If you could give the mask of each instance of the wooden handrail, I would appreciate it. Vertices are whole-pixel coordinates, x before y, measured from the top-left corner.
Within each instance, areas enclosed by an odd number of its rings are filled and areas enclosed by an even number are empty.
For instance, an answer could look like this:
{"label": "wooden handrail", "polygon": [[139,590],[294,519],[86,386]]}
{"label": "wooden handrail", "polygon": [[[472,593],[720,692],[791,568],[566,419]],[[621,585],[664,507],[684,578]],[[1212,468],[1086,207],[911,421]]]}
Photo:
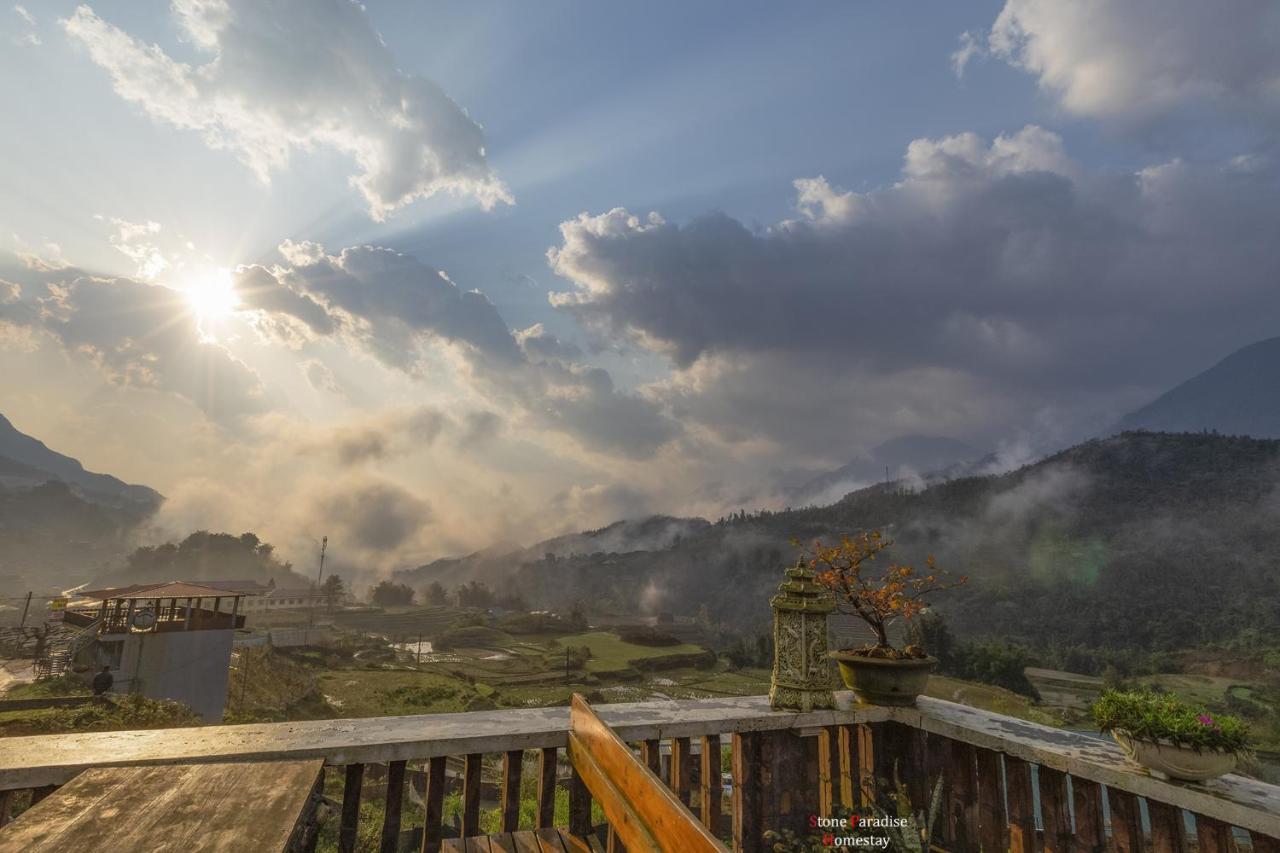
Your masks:
{"label": "wooden handrail", "polygon": [[612,829],[631,853],[662,853],[666,851],[686,851],[690,853],[723,853],[727,849],[697,819],[682,801],[650,768],[640,761],[610,727],[600,719],[581,695],[573,694],[567,747],[570,761],[605,814]]}

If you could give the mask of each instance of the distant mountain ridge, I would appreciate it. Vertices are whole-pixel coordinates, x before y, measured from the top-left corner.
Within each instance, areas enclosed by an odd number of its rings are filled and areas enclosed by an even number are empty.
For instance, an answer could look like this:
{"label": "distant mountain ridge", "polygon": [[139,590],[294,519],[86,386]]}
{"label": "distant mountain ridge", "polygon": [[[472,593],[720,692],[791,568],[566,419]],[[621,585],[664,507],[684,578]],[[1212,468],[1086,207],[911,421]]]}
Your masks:
{"label": "distant mountain ridge", "polygon": [[111,475],[86,471],[78,460],[52,450],[39,440],[19,431],[4,415],[0,413],[0,483],[10,487],[34,487],[51,480],[67,483],[88,500],[114,506],[130,504],[139,509],[147,507],[154,509],[163,501],[163,496],[149,487],[129,484]]}
{"label": "distant mountain ridge", "polygon": [[949,437],[912,434],[898,437],[879,444],[865,455],[836,469],[813,478],[790,492],[790,501],[795,506],[824,505],[833,503],[851,491],[869,485],[909,477],[921,477],[950,475],[955,476],[971,473],[968,469],[986,456],[984,452],[962,441]]}
{"label": "distant mountain ridge", "polygon": [[1176,432],[1214,431],[1228,435],[1245,435],[1257,438],[1280,438],[1280,336],[1243,347],[1200,374],[1180,384],[1147,405],[1121,419],[1116,430],[1146,430]]}

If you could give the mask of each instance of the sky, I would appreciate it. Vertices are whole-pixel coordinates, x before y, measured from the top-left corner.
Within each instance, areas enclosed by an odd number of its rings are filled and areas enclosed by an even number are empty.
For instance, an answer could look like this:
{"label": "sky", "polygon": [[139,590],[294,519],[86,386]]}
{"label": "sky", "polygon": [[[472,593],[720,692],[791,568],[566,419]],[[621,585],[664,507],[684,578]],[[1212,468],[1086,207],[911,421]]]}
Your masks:
{"label": "sky", "polygon": [[0,10],[0,375],[0,412],[59,451],[168,496],[150,535],[167,538],[198,528],[255,531],[301,563],[325,534],[336,559],[377,572],[501,543],[517,543],[653,512],[707,515],[786,504],[788,488],[903,434],[947,435],[1016,462],[1103,432],[1122,415],[1235,350],[1280,331],[1280,149],[1280,7],[1271,0],[1103,0],[708,2],[228,0],[32,0]]}

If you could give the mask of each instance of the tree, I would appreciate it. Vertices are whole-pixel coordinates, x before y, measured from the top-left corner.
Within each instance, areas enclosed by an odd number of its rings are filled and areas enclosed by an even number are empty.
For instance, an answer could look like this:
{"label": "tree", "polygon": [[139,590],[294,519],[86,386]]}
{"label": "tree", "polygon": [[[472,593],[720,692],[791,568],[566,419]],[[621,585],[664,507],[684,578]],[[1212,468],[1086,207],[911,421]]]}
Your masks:
{"label": "tree", "polygon": [[493,592],[485,583],[473,580],[458,587],[455,593],[459,607],[490,608],[494,603],[495,597]]}
{"label": "tree", "polygon": [[448,593],[444,586],[438,581],[433,581],[424,592],[424,599],[427,604],[434,605],[443,605],[447,604],[448,598]]}
{"label": "tree", "polygon": [[345,594],[345,586],[344,582],[340,576],[336,574],[330,574],[321,585],[320,592],[326,603],[327,607],[331,610],[340,602]]}
{"label": "tree", "polygon": [[371,596],[372,605],[383,607],[412,605],[414,598],[414,592],[411,587],[400,583],[395,583],[389,580],[383,580],[373,588]]}

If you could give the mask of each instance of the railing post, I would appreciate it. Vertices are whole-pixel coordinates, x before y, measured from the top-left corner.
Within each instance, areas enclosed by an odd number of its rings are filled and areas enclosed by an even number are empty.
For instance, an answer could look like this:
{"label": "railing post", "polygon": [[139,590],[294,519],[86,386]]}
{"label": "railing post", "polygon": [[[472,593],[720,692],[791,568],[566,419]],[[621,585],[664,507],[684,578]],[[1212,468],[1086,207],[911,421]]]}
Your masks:
{"label": "railing post", "polygon": [[1075,822],[1075,849],[1084,853],[1099,853],[1106,849],[1106,839],[1102,801],[1102,788],[1098,783],[1072,776],[1071,783]]}
{"label": "railing post", "polygon": [[1280,853],[1280,839],[1255,832],[1250,834],[1253,849],[1253,853]]}
{"label": "railing post", "polygon": [[569,829],[571,834],[585,839],[592,831],[591,816],[591,796],[582,777],[578,774],[577,769],[573,767],[569,783],[569,816]]}
{"label": "railing post", "polygon": [[1147,804],[1151,827],[1151,845],[1154,853],[1182,853],[1186,850],[1185,829],[1181,810],[1177,807],[1147,798]]}
{"label": "railing post", "polygon": [[392,761],[388,768],[385,812],[381,838],[380,853],[397,853],[401,823],[401,812],[406,761]]}
{"label": "railing post", "polygon": [[557,780],[557,747],[548,747],[540,750],[539,767],[537,827],[542,828],[554,826],[555,793]]}
{"label": "railing post", "polygon": [[447,757],[439,756],[430,759],[428,764],[424,808],[425,814],[422,849],[422,853],[439,853],[441,848],[442,834],[443,801],[445,792]]}
{"label": "railing post", "polygon": [[761,746],[758,776],[761,784],[761,831],[789,829],[802,836],[809,831],[806,821],[808,815],[817,812],[816,787],[808,784],[807,751],[810,746],[808,739],[793,730],[778,730],[759,734]]}
{"label": "railing post", "polygon": [[1195,815],[1195,824],[1200,853],[1234,853],[1235,847],[1232,831],[1229,825],[1221,821],[1200,815]]}
{"label": "railing post", "polygon": [[508,750],[503,757],[503,777],[501,797],[501,832],[514,832],[519,828],[520,806],[520,793],[522,773],[523,750]]}
{"label": "railing post", "polygon": [[464,764],[461,837],[465,839],[479,834],[479,820],[480,790],[482,770],[482,754],[475,753],[465,755]]}
{"label": "railing post", "polygon": [[732,736],[732,775],[733,781],[732,796],[733,848],[740,853],[756,853],[763,849],[762,833],[761,738],[758,732],[735,732]]}
{"label": "railing post", "polygon": [[836,726],[827,726],[820,731],[818,737],[819,810],[822,815],[831,815],[840,801],[840,771],[839,734]]}
{"label": "railing post", "polygon": [[947,847],[953,850],[970,850],[976,845],[978,824],[977,808],[976,761],[973,746],[954,740],[949,743],[944,789],[944,795],[949,805],[946,837]]}
{"label": "railing post", "polygon": [[647,739],[641,743],[641,759],[646,766],[657,775],[661,778],[661,742],[657,739]]}
{"label": "railing post", "polygon": [[878,745],[877,729],[871,724],[857,724],[856,729],[856,738],[857,774],[859,782],[859,804],[865,807],[875,802],[877,797],[877,780],[876,776]]}
{"label": "railing post", "polygon": [[1066,786],[1066,775],[1060,771],[1041,765],[1038,773],[1041,811],[1043,822],[1043,841],[1045,853],[1068,853],[1071,847],[1072,833]]}
{"label": "railing post", "polygon": [[1110,848],[1118,853],[1142,853],[1145,847],[1138,800],[1133,794],[1108,786],[1107,793],[1110,809],[1111,838]]}
{"label": "railing post", "polygon": [[364,771],[364,764],[350,764],[346,766],[342,808],[340,823],[338,846],[340,853],[353,853],[358,832],[360,801]]}
{"label": "railing post", "polygon": [[721,737],[715,734],[702,737],[700,775],[700,797],[701,819],[704,825],[714,834],[718,835],[721,821],[722,794],[721,761]]}
{"label": "railing post", "polygon": [[839,768],[839,802],[847,809],[853,809],[858,796],[858,771],[859,763],[857,758],[858,738],[856,727],[846,724],[836,725],[838,746]]}
{"label": "railing post", "polygon": [[[976,748],[977,788],[978,840],[983,851],[1007,851],[1010,846],[1008,835],[1008,824],[1005,814],[1003,790],[1001,783],[1000,755],[992,750]],[[928,810],[928,801],[923,807]]]}
{"label": "railing post", "polygon": [[1032,783],[1029,763],[1021,759],[1005,755],[1004,761],[1010,844],[1009,848],[1012,853],[1033,853],[1036,849],[1036,829]]}
{"label": "railing post", "polygon": [[670,787],[686,807],[690,806],[691,798],[692,759],[691,752],[691,740],[687,737],[672,738],[672,746],[670,772]]}
{"label": "railing post", "polygon": [[11,788],[0,793],[0,827],[6,826],[11,819],[13,802],[16,792]]}

